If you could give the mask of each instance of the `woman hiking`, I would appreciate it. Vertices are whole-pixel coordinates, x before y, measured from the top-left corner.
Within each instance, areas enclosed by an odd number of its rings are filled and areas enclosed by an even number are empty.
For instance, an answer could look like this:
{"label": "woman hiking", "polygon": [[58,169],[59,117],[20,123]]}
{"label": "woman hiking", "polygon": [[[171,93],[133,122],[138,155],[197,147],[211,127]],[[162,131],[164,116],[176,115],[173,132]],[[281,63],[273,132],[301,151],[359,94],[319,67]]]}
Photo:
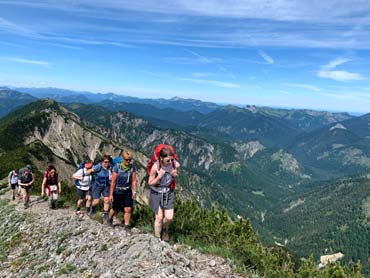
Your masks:
{"label": "woman hiking", "polygon": [[101,162],[95,165],[91,169],[86,171],[87,174],[94,173],[94,181],[92,185],[92,192],[93,202],[90,210],[89,215],[92,216],[96,213],[96,206],[99,204],[101,195],[103,195],[104,200],[103,213],[103,223],[108,225],[110,200],[109,199],[110,187],[110,183],[112,175],[110,167],[111,161],[111,157],[108,155],[102,155]]}
{"label": "woman hiking", "polygon": [[[10,171],[8,175],[8,183],[12,190],[12,200],[14,201],[15,199],[16,191],[18,191],[18,186],[19,174],[17,169],[13,169],[15,170]],[[19,195],[19,192],[18,193]]]}
{"label": "woman hiking", "polygon": [[91,204],[92,197],[91,189],[92,191],[92,175],[86,173],[93,167],[93,163],[89,161],[89,162],[84,163],[83,167],[75,172],[72,177],[76,180],[76,188],[78,197],[76,214],[78,215],[82,215],[83,213],[81,211],[81,207],[85,199],[85,201],[86,211],[89,212]]}
{"label": "woman hiking", "polygon": [[61,183],[59,179],[59,176],[54,165],[49,165],[46,171],[45,171],[42,183],[41,190],[41,197],[45,197],[45,193],[48,198],[49,206],[50,209],[56,209],[56,203],[58,196],[61,192]]}
{"label": "woman hiking", "polygon": [[22,189],[22,193],[24,205],[24,209],[27,209],[29,206],[30,191],[34,182],[34,177],[33,175],[27,167],[23,169],[23,174],[19,177],[18,184]]}
{"label": "woman hiking", "polygon": [[109,214],[109,224],[112,225],[113,223],[113,217],[120,211],[124,211],[124,220],[123,222],[125,231],[130,231],[130,223],[131,215],[133,204],[133,200],[136,199],[137,185],[136,167],[132,162],[132,155],[130,151],[124,150],[121,154],[122,158],[122,162],[117,164],[113,167],[112,174],[112,181],[110,187],[110,192],[109,199],[112,203],[112,207]]}
{"label": "woman hiking", "polygon": [[170,186],[174,183],[174,178],[178,176],[178,169],[180,165],[178,161],[174,159],[174,153],[169,147],[163,147],[159,153],[159,158],[153,165],[150,171],[148,182],[151,188],[150,193],[150,207],[155,214],[154,231],[155,236],[165,241],[169,241],[169,235],[168,231],[169,225],[173,219],[174,213],[174,204],[175,196],[174,189]]}

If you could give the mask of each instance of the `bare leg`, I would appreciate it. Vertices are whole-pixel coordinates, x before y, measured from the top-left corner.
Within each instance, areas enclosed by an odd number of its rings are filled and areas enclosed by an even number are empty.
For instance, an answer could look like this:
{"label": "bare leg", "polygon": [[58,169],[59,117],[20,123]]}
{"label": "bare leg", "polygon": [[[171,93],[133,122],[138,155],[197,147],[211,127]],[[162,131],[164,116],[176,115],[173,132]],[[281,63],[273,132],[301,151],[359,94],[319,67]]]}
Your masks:
{"label": "bare leg", "polygon": [[128,226],[129,224],[130,226],[131,213],[131,209],[132,211],[131,207],[125,207],[124,210],[124,224]]}
{"label": "bare leg", "polygon": [[172,222],[174,214],[174,209],[169,209],[171,210],[165,210],[164,212],[165,216],[163,220],[163,225],[162,240],[167,241],[170,239],[169,234],[169,224]]}
{"label": "bare leg", "polygon": [[154,233],[155,237],[160,238],[161,236],[162,227],[163,221],[163,211],[159,206],[157,214],[155,216],[154,229]]}

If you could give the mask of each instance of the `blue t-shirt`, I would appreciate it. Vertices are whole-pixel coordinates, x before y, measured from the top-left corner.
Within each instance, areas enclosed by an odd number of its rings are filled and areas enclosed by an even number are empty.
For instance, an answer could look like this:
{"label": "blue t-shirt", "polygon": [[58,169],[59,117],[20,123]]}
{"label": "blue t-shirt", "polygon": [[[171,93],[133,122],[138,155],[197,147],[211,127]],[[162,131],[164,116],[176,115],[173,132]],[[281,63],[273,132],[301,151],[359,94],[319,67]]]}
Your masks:
{"label": "blue t-shirt", "polygon": [[94,182],[96,186],[103,187],[110,186],[111,176],[111,171],[110,169],[106,169],[103,167],[102,166],[100,162],[99,164],[93,166],[95,172],[94,173]]}
{"label": "blue t-shirt", "polygon": [[127,187],[127,186],[131,187],[132,183],[132,175],[135,171],[136,173],[136,166],[133,164],[132,163],[128,169],[124,169],[121,164],[116,164],[113,168],[113,172],[117,173],[116,187]]}

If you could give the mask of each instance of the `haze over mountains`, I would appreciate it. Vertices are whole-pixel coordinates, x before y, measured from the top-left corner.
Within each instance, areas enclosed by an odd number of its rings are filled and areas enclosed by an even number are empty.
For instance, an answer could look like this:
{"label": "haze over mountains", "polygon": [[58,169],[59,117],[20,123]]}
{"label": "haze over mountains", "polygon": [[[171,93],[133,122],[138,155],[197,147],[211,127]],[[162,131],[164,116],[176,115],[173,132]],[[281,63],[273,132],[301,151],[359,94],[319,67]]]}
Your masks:
{"label": "haze over mountains", "polygon": [[[14,163],[32,162],[39,169],[43,169],[48,161],[54,162],[61,168],[62,176],[67,179],[74,169],[74,165],[87,157],[94,159],[97,154],[107,152],[114,154],[122,147],[133,149],[139,166],[141,192],[145,192],[145,164],[155,145],[161,142],[173,144],[179,155],[183,170],[179,183],[179,190],[183,198],[193,198],[206,207],[214,203],[227,208],[234,215],[238,214],[250,218],[265,242],[272,244],[276,241],[302,256],[313,253],[317,256],[326,252],[343,252],[347,261],[360,259],[367,268],[368,245],[370,241],[367,205],[370,195],[368,174],[370,170],[370,118],[368,114],[358,117],[343,113],[335,113],[306,110],[295,110],[248,106],[243,108],[176,98],[151,100],[105,94],[78,93],[56,89],[19,88],[25,93],[6,89],[0,90],[1,105],[0,115],[10,114],[0,119],[0,157],[17,157]],[[3,177],[11,165],[7,163],[0,173]],[[49,100],[32,101],[46,96],[62,103]],[[14,109],[27,103],[31,103],[22,108]]]}

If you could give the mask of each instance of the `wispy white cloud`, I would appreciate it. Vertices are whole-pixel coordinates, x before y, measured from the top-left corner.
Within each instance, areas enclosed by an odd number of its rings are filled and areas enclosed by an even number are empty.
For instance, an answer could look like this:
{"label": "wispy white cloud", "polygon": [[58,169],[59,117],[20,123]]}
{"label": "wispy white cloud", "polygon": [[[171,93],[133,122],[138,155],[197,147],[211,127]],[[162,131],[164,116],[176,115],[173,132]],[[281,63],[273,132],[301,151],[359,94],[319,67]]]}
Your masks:
{"label": "wispy white cloud", "polygon": [[42,66],[48,67],[52,65],[50,62],[39,60],[35,60],[27,59],[16,57],[0,57],[1,61],[2,60],[19,63],[26,64]]}
{"label": "wispy white cloud", "polygon": [[214,64],[218,69],[220,71],[228,75],[234,80],[236,80],[236,78],[234,74],[227,69],[222,65],[220,64],[222,60],[223,59],[209,59],[209,58],[199,54],[199,53],[186,49],[187,53],[188,52],[199,59],[198,60],[202,61],[207,64]]}
{"label": "wispy white cloud", "polygon": [[203,65],[210,64],[223,61],[221,59],[215,58],[195,57],[166,57],[165,60],[166,62],[183,65]]}
{"label": "wispy white cloud", "polygon": [[282,85],[288,86],[286,87],[297,88],[302,89],[315,92],[319,92],[321,89],[319,87],[312,85],[308,84],[296,83],[285,83]]}
{"label": "wispy white cloud", "polygon": [[[38,42],[61,47],[73,49],[81,49],[76,45],[108,45],[118,47],[133,47],[132,44],[125,43],[118,40],[109,40],[89,38],[84,38],[83,36],[77,37],[60,36],[55,34],[51,32],[47,32],[42,29],[39,30],[37,26],[32,27],[25,27],[24,25],[10,21],[0,17],[0,31],[11,33],[16,35],[38,40]],[[67,26],[65,27],[69,28],[68,32],[73,32],[73,25]],[[57,24],[54,28],[60,28]],[[65,44],[67,43],[74,44],[72,45]]]}
{"label": "wispy white cloud", "polygon": [[29,35],[33,35],[33,36],[37,35],[34,31],[30,29],[19,24],[17,24],[4,18],[0,17],[0,30],[18,34],[25,35],[25,34]]}
{"label": "wispy white cloud", "polygon": [[359,73],[355,73],[341,70],[335,70],[337,66],[339,66],[352,60],[344,58],[338,58],[331,61],[327,64],[321,67],[321,68],[316,75],[322,78],[327,78],[343,82],[345,81],[362,80],[366,78]]}
{"label": "wispy white cloud", "polygon": [[266,53],[262,50],[258,50],[258,54],[265,60],[267,64],[274,64],[274,59],[271,57]]}
{"label": "wispy white cloud", "polygon": [[210,72],[194,72],[193,71],[192,76],[196,78],[201,78],[214,76],[217,74]]}
{"label": "wispy white cloud", "polygon": [[[216,0],[167,0],[159,1],[142,0],[138,1],[120,0],[108,0],[104,1],[94,0],[87,1],[79,0],[49,0],[15,1],[3,0],[0,5],[21,8],[35,8],[62,13],[71,20],[64,20],[63,24],[50,17],[45,24],[31,25],[33,29],[15,25],[3,18],[0,22],[0,27],[16,33],[27,33],[35,31],[33,35],[46,34],[38,31],[53,28],[50,33],[56,32],[58,26],[71,22],[63,33],[64,35],[84,24],[89,32],[99,31],[86,19],[93,17],[109,21],[99,27],[100,31],[90,36],[91,41],[103,41],[125,47],[126,43],[151,43],[186,46],[209,47],[238,47],[253,46],[252,37],[257,41],[259,46],[272,46],[293,47],[370,49],[368,39],[370,35],[369,29],[370,23],[368,12],[370,8],[370,1],[356,1],[348,5],[344,0],[322,1],[314,1],[314,5],[310,0],[297,1],[281,0],[277,1],[265,0],[232,1]],[[134,28],[123,28],[122,25],[129,18],[138,23],[144,23],[140,29]],[[115,27],[119,33],[111,42],[105,40],[108,31]],[[268,64],[274,60],[262,56]],[[178,32],[175,39],[173,33],[179,30],[188,30],[184,32]],[[196,16],[196,21],[187,19]],[[135,36],[134,31],[141,34]],[[182,29],[184,27],[199,27]]]}
{"label": "wispy white cloud", "polygon": [[330,70],[336,68],[338,66],[348,62],[352,60],[345,58],[337,58],[333,60],[328,63],[328,64],[323,66],[322,68],[328,70]]}
{"label": "wispy white cloud", "polygon": [[142,72],[153,77],[161,79],[170,79],[184,81],[199,84],[209,85],[222,88],[236,89],[241,87],[240,85],[236,83],[220,81],[211,79],[205,79],[205,77],[215,76],[217,74],[205,72],[201,73],[200,72],[196,73],[196,72],[191,75],[194,77],[180,77],[172,74],[160,72],[156,72],[148,71],[142,71]]}
{"label": "wispy white cloud", "polygon": [[187,81],[190,82],[198,84],[202,84],[215,86],[217,87],[224,88],[235,89],[240,88],[240,85],[235,83],[224,82],[215,80],[202,79],[188,78],[179,78],[179,80]]}
{"label": "wispy white cloud", "polygon": [[138,1],[122,0],[108,0],[104,1],[96,0],[91,0],[87,1],[81,0],[65,0],[55,1],[51,0],[17,1],[9,1],[3,0],[2,4],[61,10],[72,12],[87,12],[92,9],[96,9],[96,14],[117,11],[119,11],[115,13],[120,14],[120,12],[130,10],[139,12],[156,13],[163,15],[191,15],[219,17],[266,19],[293,21],[306,21],[310,20],[320,22],[337,21],[339,17],[343,21],[355,21],[368,15],[363,11],[368,11],[369,7],[368,1],[356,1],[347,6],[342,0],[324,1],[314,1],[314,4],[308,0],[297,1],[283,0],[276,1],[264,0],[230,1],[218,0],[164,0],[160,1],[142,0]]}
{"label": "wispy white cloud", "polygon": [[329,78],[338,81],[343,81],[341,82],[348,81],[357,80],[361,80],[365,79],[361,74],[357,73],[353,73],[345,71],[319,71],[318,76],[324,78]]}
{"label": "wispy white cloud", "polygon": [[73,37],[57,37],[52,36],[54,37],[49,37],[49,39],[53,39],[53,40],[66,42],[79,44],[92,45],[107,45],[119,47],[125,47],[129,48],[130,47],[134,47],[134,46],[129,44],[116,41],[101,40],[93,39],[71,38]]}

